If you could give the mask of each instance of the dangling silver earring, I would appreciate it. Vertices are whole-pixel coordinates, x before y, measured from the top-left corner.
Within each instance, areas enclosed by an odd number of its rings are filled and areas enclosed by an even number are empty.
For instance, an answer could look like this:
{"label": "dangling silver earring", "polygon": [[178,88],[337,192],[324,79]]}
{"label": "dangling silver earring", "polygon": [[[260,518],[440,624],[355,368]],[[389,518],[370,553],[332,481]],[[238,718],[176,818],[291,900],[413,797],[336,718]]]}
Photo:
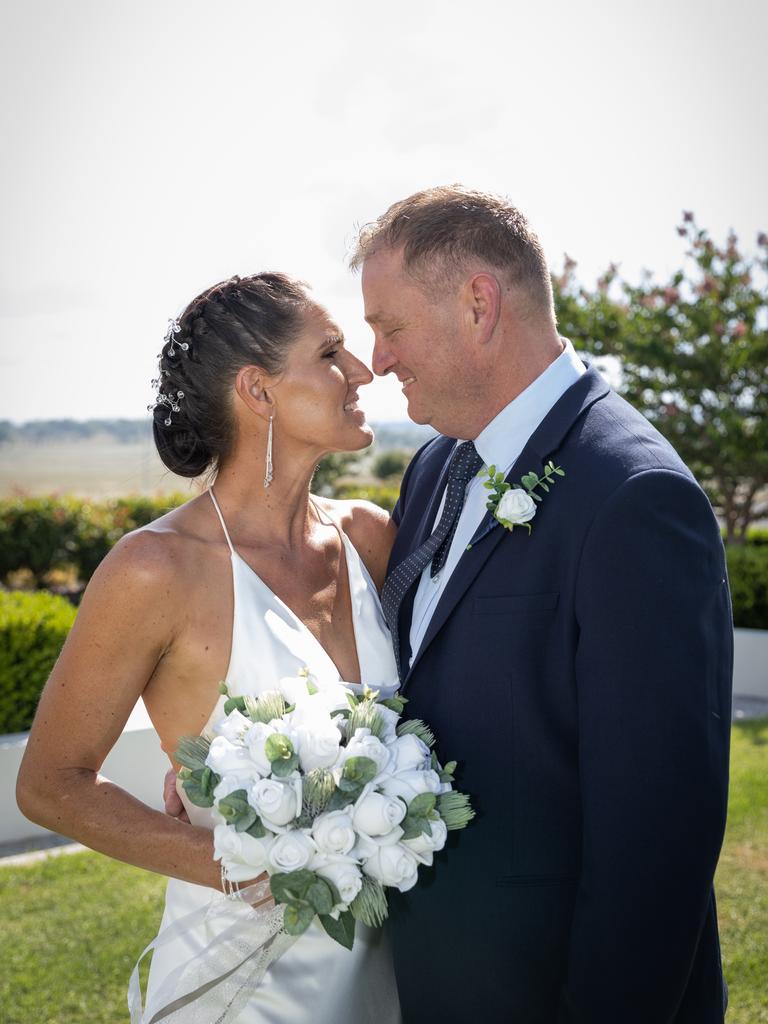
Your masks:
{"label": "dangling silver earring", "polygon": [[273,479],[273,468],[272,455],[273,433],[273,416],[270,414],[266,456],[266,468],[264,482],[264,487],[268,489]]}

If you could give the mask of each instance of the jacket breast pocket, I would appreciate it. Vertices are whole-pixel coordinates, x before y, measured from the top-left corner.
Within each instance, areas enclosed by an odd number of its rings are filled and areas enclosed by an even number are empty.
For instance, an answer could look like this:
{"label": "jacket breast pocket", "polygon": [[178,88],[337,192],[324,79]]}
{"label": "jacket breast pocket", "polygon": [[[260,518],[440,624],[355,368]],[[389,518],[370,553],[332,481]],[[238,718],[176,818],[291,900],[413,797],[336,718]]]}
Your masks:
{"label": "jacket breast pocket", "polygon": [[559,592],[547,592],[543,593],[509,594],[474,597],[474,612],[478,615],[516,615],[530,613],[538,614],[552,612],[557,608],[559,597]]}

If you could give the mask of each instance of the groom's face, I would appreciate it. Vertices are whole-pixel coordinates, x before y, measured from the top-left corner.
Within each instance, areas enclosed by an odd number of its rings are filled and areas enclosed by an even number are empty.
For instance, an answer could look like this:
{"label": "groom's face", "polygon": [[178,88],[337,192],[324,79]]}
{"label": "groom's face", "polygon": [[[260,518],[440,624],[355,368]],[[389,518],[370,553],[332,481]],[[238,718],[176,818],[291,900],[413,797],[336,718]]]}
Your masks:
{"label": "groom's face", "polygon": [[373,370],[377,375],[396,374],[408,403],[408,414],[414,422],[431,425],[438,431],[453,435],[457,404],[462,401],[468,373],[464,340],[461,333],[461,313],[459,296],[449,293],[438,298],[428,292],[403,269],[401,250],[382,250],[367,258],[362,269],[362,285],[366,320],[374,331]]}

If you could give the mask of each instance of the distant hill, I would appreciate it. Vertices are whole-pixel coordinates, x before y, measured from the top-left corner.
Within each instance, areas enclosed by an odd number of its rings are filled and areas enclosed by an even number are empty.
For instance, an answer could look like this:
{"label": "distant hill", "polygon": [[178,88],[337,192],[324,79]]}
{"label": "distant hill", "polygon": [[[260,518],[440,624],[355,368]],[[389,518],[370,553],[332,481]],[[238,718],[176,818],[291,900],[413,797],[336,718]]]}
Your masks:
{"label": "distant hill", "polygon": [[[82,421],[70,419],[38,420],[16,425],[8,421],[0,421],[0,444],[54,444],[109,440],[113,443],[130,445],[150,441],[152,436],[151,421],[144,419],[94,419]],[[377,450],[385,450],[394,448],[415,449],[435,433],[431,428],[414,424],[409,421],[372,424],[375,432]]]}

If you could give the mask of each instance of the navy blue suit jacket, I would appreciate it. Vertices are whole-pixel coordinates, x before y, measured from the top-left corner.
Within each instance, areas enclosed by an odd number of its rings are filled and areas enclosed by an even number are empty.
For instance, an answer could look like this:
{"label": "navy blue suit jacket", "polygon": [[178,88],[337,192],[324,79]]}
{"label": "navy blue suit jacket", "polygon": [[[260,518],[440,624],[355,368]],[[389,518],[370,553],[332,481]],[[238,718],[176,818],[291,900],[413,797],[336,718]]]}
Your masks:
{"label": "navy blue suit jacket", "polygon": [[[394,952],[404,1020],[528,1024],[717,1024],[723,1021],[723,988],[713,883],[726,817],[732,666],[732,623],[723,547],[710,502],[671,446],[591,368],[560,399],[531,437],[507,478],[513,483],[552,460],[566,471],[538,506],[530,536],[523,526],[507,531],[487,517],[450,578],[410,671],[408,638],[415,585],[402,604],[400,627],[407,716],[425,719],[436,731],[439,755],[460,760],[457,786],[471,795],[478,817],[464,832],[454,833],[417,890],[391,901]],[[454,440],[438,436],[417,452],[406,473],[394,517],[399,524],[390,570],[430,535]]]}

